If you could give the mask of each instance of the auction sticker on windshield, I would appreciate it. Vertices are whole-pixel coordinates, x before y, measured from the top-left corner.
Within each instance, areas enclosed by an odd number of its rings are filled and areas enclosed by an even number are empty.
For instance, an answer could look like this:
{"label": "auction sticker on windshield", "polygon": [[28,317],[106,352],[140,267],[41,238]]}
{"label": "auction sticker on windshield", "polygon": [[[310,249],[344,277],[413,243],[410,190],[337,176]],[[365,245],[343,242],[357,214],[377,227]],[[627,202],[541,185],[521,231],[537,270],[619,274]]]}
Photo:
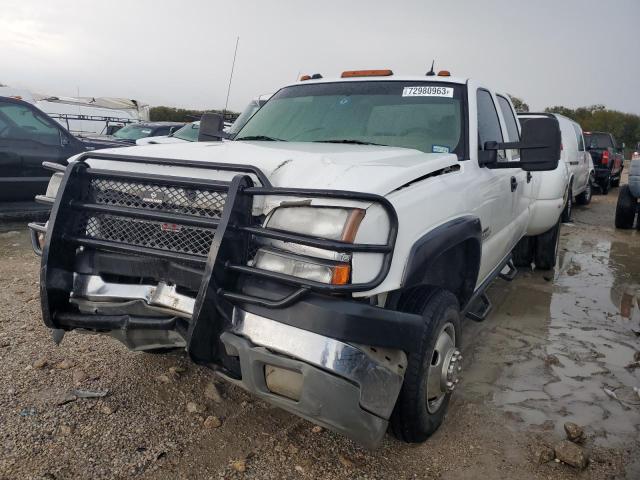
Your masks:
{"label": "auction sticker on windshield", "polygon": [[409,86],[403,88],[402,97],[415,96],[421,96],[440,97],[444,97],[453,98],[454,89],[451,87],[429,86]]}

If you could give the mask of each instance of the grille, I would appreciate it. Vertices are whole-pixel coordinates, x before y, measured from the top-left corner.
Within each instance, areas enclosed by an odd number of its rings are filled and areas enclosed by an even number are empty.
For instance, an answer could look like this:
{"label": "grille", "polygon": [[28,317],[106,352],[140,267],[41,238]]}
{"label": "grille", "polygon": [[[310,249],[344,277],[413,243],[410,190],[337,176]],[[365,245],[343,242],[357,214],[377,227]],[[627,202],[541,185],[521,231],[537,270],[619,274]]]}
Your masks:
{"label": "grille", "polygon": [[150,183],[144,183],[98,178],[92,178],[88,184],[87,200],[99,204],[161,211],[216,219],[220,219],[226,200],[227,194],[222,192],[200,189],[183,188]]}
{"label": "grille", "polygon": [[76,234],[94,239],[111,241],[131,245],[202,256],[207,256],[216,229],[210,229],[143,220],[108,214],[84,214],[78,223]]}

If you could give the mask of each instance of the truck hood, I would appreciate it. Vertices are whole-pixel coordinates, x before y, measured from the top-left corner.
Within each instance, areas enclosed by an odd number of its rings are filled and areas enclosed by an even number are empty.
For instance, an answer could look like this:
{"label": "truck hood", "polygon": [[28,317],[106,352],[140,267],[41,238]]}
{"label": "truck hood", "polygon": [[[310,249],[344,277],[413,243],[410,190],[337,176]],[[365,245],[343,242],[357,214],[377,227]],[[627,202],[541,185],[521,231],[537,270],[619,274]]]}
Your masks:
{"label": "truck hood", "polygon": [[[124,156],[131,155],[147,157],[167,158],[216,163],[251,165],[261,170],[275,187],[343,190],[356,191],[385,195],[420,178],[458,163],[457,156],[453,154],[427,153],[407,148],[344,144],[281,142],[224,141],[220,142],[189,142],[177,144],[167,144],[147,145],[101,151]],[[164,173],[178,175],[189,175],[179,171],[180,167],[158,167],[154,173]],[[92,165],[108,168],[118,168],[112,162],[92,160]],[[145,166],[132,164],[127,170],[136,170]]]}

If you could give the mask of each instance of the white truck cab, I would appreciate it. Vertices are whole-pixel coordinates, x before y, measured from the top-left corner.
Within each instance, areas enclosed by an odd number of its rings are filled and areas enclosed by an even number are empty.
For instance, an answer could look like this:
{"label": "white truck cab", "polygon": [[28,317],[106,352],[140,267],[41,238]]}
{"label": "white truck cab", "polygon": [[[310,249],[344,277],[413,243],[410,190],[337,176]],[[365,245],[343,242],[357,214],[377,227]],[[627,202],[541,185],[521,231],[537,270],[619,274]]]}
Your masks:
{"label": "white truck cab", "polygon": [[[557,118],[534,118],[521,127],[508,97],[474,81],[447,75],[397,76],[388,70],[344,72],[340,78],[326,80],[318,75],[280,89],[231,140],[132,147],[84,154],[71,159],[67,168],[55,174],[42,201],[53,204],[49,227],[32,223],[34,247],[42,253],[41,286],[44,324],[60,332],[77,329],[114,336],[136,351],[184,347],[195,362],[211,366],[218,375],[269,402],[372,447],[379,443],[390,422],[394,434],[408,442],[422,442],[440,426],[463,364],[458,347],[463,316],[482,321],[491,307],[484,290],[499,276],[509,281],[515,274],[511,251],[528,232],[536,198],[534,177],[557,168],[560,155],[560,133]],[[556,261],[560,208],[539,218],[536,263],[549,269]],[[220,123],[203,118],[199,133],[205,138],[216,138]]]}

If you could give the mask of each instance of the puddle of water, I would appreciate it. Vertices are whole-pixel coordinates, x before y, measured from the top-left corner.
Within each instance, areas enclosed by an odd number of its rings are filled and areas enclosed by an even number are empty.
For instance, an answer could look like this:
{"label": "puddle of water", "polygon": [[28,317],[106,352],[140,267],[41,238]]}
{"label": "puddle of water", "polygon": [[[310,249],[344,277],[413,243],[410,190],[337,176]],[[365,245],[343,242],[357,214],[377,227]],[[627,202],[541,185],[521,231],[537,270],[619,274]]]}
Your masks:
{"label": "puddle of water", "polygon": [[[488,292],[495,305],[494,313],[482,324],[467,323],[465,348],[467,361],[463,388],[460,393],[470,401],[481,400],[493,403],[527,425],[548,425],[551,420],[558,435],[563,435],[562,424],[569,420],[588,427],[599,445],[619,446],[630,440],[638,440],[640,432],[640,400],[631,387],[640,387],[640,369],[624,368],[634,362],[634,355],[640,348],[640,283],[640,245],[630,238],[631,242],[598,239],[572,234],[563,238],[560,263],[553,279],[543,272],[523,273],[512,283],[497,282]],[[605,393],[604,388],[615,391],[623,404]]]}

